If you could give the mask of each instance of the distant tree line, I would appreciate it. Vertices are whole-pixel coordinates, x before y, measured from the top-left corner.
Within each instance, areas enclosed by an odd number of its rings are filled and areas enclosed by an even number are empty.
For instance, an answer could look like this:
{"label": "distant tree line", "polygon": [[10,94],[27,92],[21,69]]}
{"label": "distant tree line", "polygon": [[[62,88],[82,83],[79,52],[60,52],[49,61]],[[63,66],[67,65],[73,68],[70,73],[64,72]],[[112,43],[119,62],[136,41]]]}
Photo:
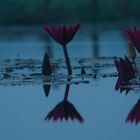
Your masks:
{"label": "distant tree line", "polygon": [[82,21],[86,23],[99,22],[104,22],[125,21],[134,20],[136,21],[140,19],[140,1],[136,0],[72,0],[68,1],[64,0],[0,0],[0,24],[8,25],[9,24],[43,24],[47,22],[57,22],[55,23],[63,22],[67,22]]}

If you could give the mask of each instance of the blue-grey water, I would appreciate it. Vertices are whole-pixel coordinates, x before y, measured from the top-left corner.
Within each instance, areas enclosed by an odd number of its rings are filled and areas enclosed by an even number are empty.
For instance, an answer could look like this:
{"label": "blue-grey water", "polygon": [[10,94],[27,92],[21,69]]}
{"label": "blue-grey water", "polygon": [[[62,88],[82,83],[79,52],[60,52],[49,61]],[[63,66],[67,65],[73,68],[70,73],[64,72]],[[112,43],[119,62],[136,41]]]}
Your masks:
{"label": "blue-grey water", "polygon": [[[8,86],[1,86],[0,89],[0,137],[1,140],[7,140],[11,139],[16,140],[29,140],[33,139],[36,140],[40,139],[43,140],[50,139],[54,140],[57,139],[66,140],[78,139],[83,140],[87,139],[92,140],[94,139],[99,140],[126,140],[138,139],[140,135],[139,131],[140,125],[125,123],[125,118],[130,110],[139,98],[140,94],[135,94],[137,91],[132,91],[127,96],[123,93],[116,92],[114,89],[117,77],[109,77],[105,78],[91,79],[89,84],[73,84],[70,86],[69,99],[75,106],[84,119],[84,123],[82,125],[77,121],[59,121],[55,122],[51,121],[44,121],[44,119],[50,110],[63,99],[65,87],[65,84],[57,85],[51,87],[50,93],[48,98],[46,98],[41,84],[32,85]],[[33,35],[29,35],[22,38],[7,39],[5,38],[0,40],[0,60],[8,59],[13,60],[16,58],[25,59],[32,59],[42,61],[45,51],[49,52],[52,61],[64,58],[61,46],[53,42],[52,40],[47,43],[39,39]],[[98,33],[98,48],[99,46],[98,56],[104,56],[108,57],[117,56],[123,56],[128,54],[127,49],[126,41],[121,31],[112,30]],[[94,43],[89,33],[77,34],[72,42],[68,44],[68,49],[71,59],[78,60],[74,58],[85,59],[93,59],[93,60],[89,62],[90,67],[94,62],[93,48]],[[117,72],[114,66],[107,71],[112,72]],[[67,74],[65,69],[60,69],[59,73]],[[78,66],[77,62],[72,61],[74,66]],[[105,68],[101,71],[106,71]],[[107,59],[106,64],[109,62]],[[85,65],[84,61],[82,65]]]}

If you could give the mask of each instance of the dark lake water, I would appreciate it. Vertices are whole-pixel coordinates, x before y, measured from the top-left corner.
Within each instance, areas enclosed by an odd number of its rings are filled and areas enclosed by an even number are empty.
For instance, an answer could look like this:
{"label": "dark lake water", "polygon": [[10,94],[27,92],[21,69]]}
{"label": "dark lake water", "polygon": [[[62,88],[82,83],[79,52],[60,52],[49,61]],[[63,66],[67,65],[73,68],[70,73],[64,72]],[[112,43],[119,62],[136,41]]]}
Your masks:
{"label": "dark lake water", "polygon": [[[69,96],[69,101],[73,104],[84,119],[84,123],[81,124],[77,121],[66,120],[53,122],[54,121],[44,121],[46,116],[63,98],[67,81],[67,72],[63,54],[62,47],[51,40],[47,41],[39,38],[34,34],[26,34],[19,37],[11,34],[11,36],[1,36],[0,43],[0,71],[1,75],[0,88],[1,93],[0,96],[0,139],[5,140],[13,139],[14,140],[19,140],[57,139],[66,140],[78,139],[83,140],[87,139],[106,140],[121,140],[128,139],[126,140],[138,139],[140,135],[139,131],[140,125],[137,125],[125,122],[127,115],[130,110],[139,98],[139,89],[130,91],[127,97],[124,93],[120,94],[119,91],[115,91],[115,86],[117,79],[117,71],[114,65],[114,57],[123,57],[128,54],[127,44],[121,30],[107,30],[97,34],[98,38],[96,41],[91,33],[82,31],[77,34],[72,42],[68,44],[68,50],[72,65],[73,73],[71,77]],[[44,77],[42,74],[42,63],[45,52],[48,52],[51,64],[53,67],[53,75],[49,77]],[[51,85],[49,96],[46,99],[43,88],[43,84]],[[43,83],[43,78],[49,78],[51,79],[48,83]],[[81,75],[81,67],[86,71],[86,75]]]}

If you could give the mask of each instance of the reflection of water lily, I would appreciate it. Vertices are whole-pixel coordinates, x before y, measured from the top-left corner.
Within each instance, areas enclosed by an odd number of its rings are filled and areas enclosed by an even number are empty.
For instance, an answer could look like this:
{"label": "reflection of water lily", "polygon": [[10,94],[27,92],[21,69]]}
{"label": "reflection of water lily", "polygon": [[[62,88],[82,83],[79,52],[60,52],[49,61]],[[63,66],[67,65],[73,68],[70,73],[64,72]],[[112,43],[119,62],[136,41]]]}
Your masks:
{"label": "reflection of water lily", "polygon": [[80,27],[80,23],[75,23],[77,24],[69,25],[46,25],[44,28],[52,37],[55,41],[63,46],[64,46],[70,42],[73,38],[75,34]]}
{"label": "reflection of water lily", "polygon": [[[43,59],[42,68],[42,74],[45,75],[51,75],[52,73],[52,71],[50,61],[46,52]],[[48,96],[50,91],[51,85],[43,85],[43,87],[46,97]]]}
{"label": "reflection of water lily", "polygon": [[132,65],[132,64],[126,56],[125,59],[125,60],[121,58],[120,58],[119,62],[118,60],[115,60],[115,64],[118,71],[118,75],[121,80],[124,81],[128,81],[134,78],[135,74],[135,71]]}
{"label": "reflection of water lily", "polygon": [[122,81],[119,77],[118,79],[115,86],[115,90],[119,90],[120,88],[120,93],[123,93],[121,92],[126,91],[126,93],[124,94],[128,95],[126,94],[130,93],[128,92],[134,88],[129,87],[131,84],[129,82],[125,81]]}
{"label": "reflection of water lily", "polygon": [[132,122],[130,123],[135,122],[137,125],[139,123],[140,119],[140,98],[135,105],[129,113],[126,119],[126,122]]}
{"label": "reflection of water lily", "polygon": [[139,53],[140,53],[140,29],[138,28],[135,28],[131,29],[127,29],[125,32],[126,37],[127,37],[131,44],[132,43],[133,44]]}
{"label": "reflection of water lily", "polygon": [[76,109],[73,104],[66,100],[64,100],[57,105],[55,107],[52,111],[50,111],[45,119],[46,120],[55,120],[53,121],[57,120],[61,120],[65,119],[66,120],[70,119],[72,120],[76,119],[77,120],[81,123],[83,122],[83,119],[79,113]]}
{"label": "reflection of water lily", "polygon": [[[61,120],[65,119],[66,120],[70,119],[72,120],[76,119],[77,120],[81,123],[83,122],[83,119],[80,114],[76,109],[73,104],[68,101],[69,90],[70,88],[70,84],[66,84],[65,92],[63,101],[61,102],[57,105],[55,107],[52,111],[49,112],[45,119],[46,120],[55,120],[53,121],[57,120]],[[67,80],[70,82],[70,79]]]}
{"label": "reflection of water lily", "polygon": [[125,59],[125,60],[121,58],[119,60],[115,60],[115,64],[118,72],[118,79],[116,84],[115,89],[116,90],[120,89],[121,91],[126,90],[126,92],[127,94],[130,89],[129,87],[123,88],[120,86],[127,86],[129,81],[130,80],[134,78],[135,76],[135,71],[132,65],[132,64],[126,56]]}

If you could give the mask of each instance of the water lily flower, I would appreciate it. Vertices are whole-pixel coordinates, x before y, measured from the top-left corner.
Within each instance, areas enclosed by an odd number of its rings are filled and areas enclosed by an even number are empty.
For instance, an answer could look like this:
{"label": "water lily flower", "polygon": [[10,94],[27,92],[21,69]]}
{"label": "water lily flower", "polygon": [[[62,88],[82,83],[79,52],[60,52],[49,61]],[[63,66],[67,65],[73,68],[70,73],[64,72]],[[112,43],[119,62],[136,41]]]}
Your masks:
{"label": "water lily flower", "polygon": [[118,79],[115,86],[115,90],[120,90],[120,92],[121,94],[124,90],[126,95],[130,92],[129,91],[133,89],[134,88],[130,87],[131,85],[131,83],[123,81],[122,82],[120,78],[118,78]]}
{"label": "water lily flower", "polygon": [[126,122],[131,122],[131,123],[135,122],[135,124],[138,124],[140,120],[140,98],[137,102],[128,114],[126,120]]}
{"label": "water lily flower", "polygon": [[47,31],[50,35],[55,41],[63,46],[63,50],[65,57],[67,67],[68,73],[68,75],[72,75],[72,70],[68,54],[66,46],[73,38],[76,33],[80,27],[82,25],[79,23],[75,23],[77,24],[67,25],[47,25],[44,27],[45,31]]}
{"label": "water lily flower", "polygon": [[125,59],[125,60],[121,58],[119,60],[115,60],[115,64],[118,72],[118,79],[116,84],[115,89],[116,90],[120,89],[122,93],[123,90],[126,90],[126,94],[128,93],[130,89],[129,87],[124,87],[124,88],[121,86],[125,86],[129,85],[129,80],[133,79],[135,76],[135,71],[132,64],[126,56]]}
{"label": "water lily flower", "polygon": [[136,48],[136,49],[140,54],[140,28],[130,28],[125,30],[125,34],[128,39],[132,45]]}
{"label": "water lily flower", "polygon": [[47,25],[44,27],[45,31],[47,31],[55,41],[63,46],[66,46],[73,38],[77,31],[80,27],[81,24],[79,23],[75,23],[77,24],[67,25]]}
{"label": "water lily flower", "polygon": [[65,119],[66,120],[70,119],[73,120],[77,120],[81,123],[83,123],[83,119],[79,112],[77,111],[73,104],[66,100],[63,100],[63,101],[56,105],[54,109],[48,113],[48,114],[45,119],[46,120],[51,120],[55,121],[57,120],[61,120]]}
{"label": "water lily flower", "polygon": [[126,81],[128,81],[134,78],[135,76],[135,71],[132,64],[126,56],[125,59],[125,60],[121,58],[119,60],[115,60],[115,64],[118,71],[118,75],[120,79],[121,77],[121,80]]}

